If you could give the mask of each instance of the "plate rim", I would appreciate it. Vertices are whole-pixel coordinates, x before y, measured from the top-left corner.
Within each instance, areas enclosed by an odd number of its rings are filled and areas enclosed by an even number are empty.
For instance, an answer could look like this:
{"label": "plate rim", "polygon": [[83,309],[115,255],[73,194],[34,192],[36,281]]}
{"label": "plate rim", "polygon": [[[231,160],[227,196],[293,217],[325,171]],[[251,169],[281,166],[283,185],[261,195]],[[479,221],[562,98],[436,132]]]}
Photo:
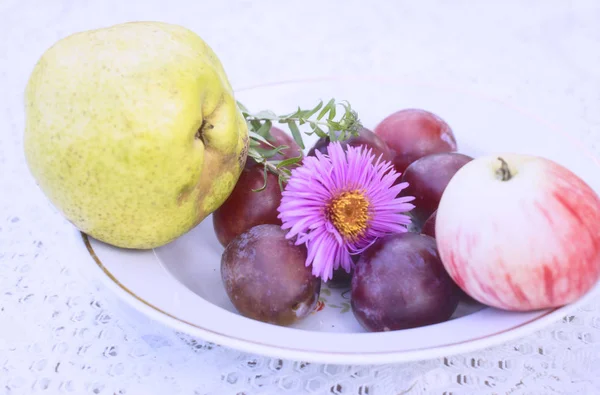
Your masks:
{"label": "plate rim", "polygon": [[[575,302],[561,307],[550,309],[538,316],[511,328],[477,338],[431,347],[400,351],[354,352],[321,351],[286,348],[253,341],[215,332],[211,329],[204,328],[177,317],[153,305],[131,291],[112,275],[95,252],[91,240],[96,240],[76,229],[77,239],[76,243],[86,251],[88,256],[95,264],[91,265],[103,284],[109,288],[134,309],[175,330],[224,346],[251,353],[277,358],[318,363],[349,364],[360,365],[394,363],[430,359],[455,355],[483,349],[525,336],[556,322],[592,299],[600,287],[600,282]],[[452,87],[386,77],[370,76],[339,76],[337,77],[319,77],[308,79],[287,80],[248,86],[234,91],[239,92],[271,86],[335,80],[357,79],[365,81],[374,80],[434,87],[440,89],[447,89],[481,97],[501,104],[546,126],[569,140],[600,166],[600,159],[582,144],[580,140],[572,137],[541,118],[526,112],[522,109],[497,98],[487,96],[475,91]]]}
{"label": "plate rim", "polygon": [[341,352],[306,350],[291,348],[285,348],[233,337],[204,328],[177,317],[153,305],[131,291],[117,280],[103,264],[92,244],[94,239],[74,228],[74,237],[78,245],[85,250],[86,254],[95,264],[91,265],[96,278],[100,278],[103,284],[131,307],[169,328],[206,341],[245,352],[286,360],[328,364],[355,365],[375,365],[416,361],[422,361],[476,351],[495,346],[523,337],[554,323],[586,303],[598,292],[598,285],[577,301],[569,305],[549,310],[542,315],[514,327],[481,337],[434,347],[400,351],[376,352]]}

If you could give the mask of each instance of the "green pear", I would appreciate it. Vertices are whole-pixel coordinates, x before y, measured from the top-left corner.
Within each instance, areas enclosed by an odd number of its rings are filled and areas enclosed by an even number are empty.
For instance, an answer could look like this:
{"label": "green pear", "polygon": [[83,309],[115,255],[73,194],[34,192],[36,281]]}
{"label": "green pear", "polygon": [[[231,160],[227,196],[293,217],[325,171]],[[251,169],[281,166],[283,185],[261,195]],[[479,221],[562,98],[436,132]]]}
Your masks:
{"label": "green pear", "polygon": [[123,248],[146,249],[164,245],[190,230],[221,205],[231,193],[245,164],[248,146],[248,130],[223,67],[213,50],[196,34],[181,26],[156,22],[131,22],[110,27],[77,33],[60,40],[43,54],[33,70],[25,92],[26,122],[24,140],[25,155],[31,173],[50,202],[78,229],[103,242]]}

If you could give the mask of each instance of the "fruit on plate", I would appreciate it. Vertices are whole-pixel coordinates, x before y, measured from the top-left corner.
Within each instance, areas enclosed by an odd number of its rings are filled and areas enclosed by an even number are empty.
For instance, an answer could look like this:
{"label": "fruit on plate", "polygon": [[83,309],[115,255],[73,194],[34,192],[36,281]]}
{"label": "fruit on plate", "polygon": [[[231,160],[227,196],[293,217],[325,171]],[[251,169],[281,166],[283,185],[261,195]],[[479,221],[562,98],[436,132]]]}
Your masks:
{"label": "fruit on plate", "polygon": [[408,186],[402,193],[406,195],[416,197],[412,203],[416,206],[410,213],[413,220],[413,225],[418,228],[422,227],[425,222],[437,208],[443,192],[451,178],[460,168],[473,159],[472,157],[459,153],[453,152],[445,152],[424,156],[410,164],[406,169],[401,178],[402,182],[407,182]]}
{"label": "fruit on plate", "polygon": [[[298,157],[302,154],[302,152],[298,145],[289,134],[278,128],[271,126],[270,131],[270,135],[267,139],[274,147],[285,146],[289,147],[276,154],[268,159],[275,161]],[[249,157],[246,163],[246,168],[254,167],[257,163],[253,158]],[[262,142],[259,145],[260,148],[269,150],[273,148]]]}
{"label": "fruit on plate", "polygon": [[446,272],[439,258],[435,240],[428,236],[415,233],[394,234],[381,239],[364,252],[356,267],[352,278],[351,297],[351,305],[353,313],[361,325],[369,331],[387,331],[411,328],[443,322],[450,318],[458,306],[460,291]]}
{"label": "fruit on plate", "polygon": [[[371,149],[376,160],[381,156],[382,160],[391,161],[393,160],[393,155],[386,143],[382,139],[369,129],[363,127],[358,130],[358,135],[350,137],[340,143],[344,149],[348,146],[358,147],[359,146],[365,146]],[[312,148],[308,152],[307,156],[314,156],[317,150],[323,154],[327,154],[327,147],[331,141],[329,137],[322,137],[316,141]]]}
{"label": "fruit on plate", "polygon": [[307,254],[305,246],[296,246],[293,241],[285,238],[286,233],[278,225],[266,224],[254,227],[234,239],[226,248],[222,256],[221,273],[227,294],[235,307],[244,316],[272,324],[289,325],[305,317],[314,310],[319,297],[321,283],[319,278],[313,276],[310,268],[305,265]]}
{"label": "fruit on plate", "polygon": [[222,65],[210,47],[192,31],[176,25],[157,22],[132,22],[74,34],[62,39],[44,53],[32,72],[26,90],[26,120],[24,146],[28,167],[41,189],[58,210],[80,230],[104,242],[120,247],[144,249],[163,245],[188,231],[223,203],[232,191],[246,160],[248,130]]}
{"label": "fruit on plate", "polygon": [[453,132],[448,124],[434,113],[421,109],[403,109],[388,116],[377,125],[374,131],[391,149],[394,156],[393,162],[397,171],[403,173],[410,164],[423,156],[435,153],[457,151],[457,143]]}
{"label": "fruit on plate", "polygon": [[449,183],[442,197],[437,213],[435,232],[440,255],[443,263],[452,278],[473,299],[490,306],[513,311],[528,311],[561,306],[573,302],[590,290],[600,277],[600,199],[590,186],[570,170],[546,158],[522,154],[505,153],[497,155],[488,155],[474,159],[459,170]]}
{"label": "fruit on plate", "polygon": [[[282,224],[277,211],[281,201],[281,191],[276,175],[272,173],[267,173],[266,186],[264,170],[262,166],[257,165],[253,167],[244,169],[233,191],[227,199],[213,214],[213,226],[218,239],[223,246],[227,246],[232,239],[253,227],[262,224]],[[255,191],[264,188],[259,191]]]}
{"label": "fruit on plate", "polygon": [[422,228],[420,233],[435,238],[435,225],[436,221],[437,209],[436,211],[432,213],[430,217],[426,220]]}

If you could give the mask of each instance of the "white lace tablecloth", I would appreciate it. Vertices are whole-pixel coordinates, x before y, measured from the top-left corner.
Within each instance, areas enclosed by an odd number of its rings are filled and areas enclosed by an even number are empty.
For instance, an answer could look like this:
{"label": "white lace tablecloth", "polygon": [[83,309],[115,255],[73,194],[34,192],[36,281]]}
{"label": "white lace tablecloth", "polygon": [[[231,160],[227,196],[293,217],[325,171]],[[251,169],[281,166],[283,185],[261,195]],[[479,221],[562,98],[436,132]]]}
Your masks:
{"label": "white lace tablecloth", "polygon": [[22,153],[23,111],[23,89],[35,61],[50,44],[72,32],[133,20],[160,20],[182,24],[198,32],[219,54],[235,88],[264,82],[337,74],[378,74],[466,87],[509,101],[576,135],[599,152],[600,132],[600,4],[597,0],[581,1],[473,2],[465,1],[412,2],[380,1],[185,1],[0,0],[0,394],[191,394],[351,394],[356,395],[415,394],[600,394],[600,300],[537,333],[501,346],[469,354],[421,362],[362,367],[321,365],[279,360],[241,353],[180,335],[129,310],[79,275],[80,261],[65,246],[65,238],[72,234],[71,228],[46,202],[27,172]]}

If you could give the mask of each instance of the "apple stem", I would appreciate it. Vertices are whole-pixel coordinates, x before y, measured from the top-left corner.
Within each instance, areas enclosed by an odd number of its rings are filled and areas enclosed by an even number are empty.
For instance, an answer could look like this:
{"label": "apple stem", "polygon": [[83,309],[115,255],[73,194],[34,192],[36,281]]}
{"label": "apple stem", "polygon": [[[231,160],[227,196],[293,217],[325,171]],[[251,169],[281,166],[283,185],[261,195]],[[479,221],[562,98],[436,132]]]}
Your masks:
{"label": "apple stem", "polygon": [[512,175],[509,168],[507,163],[503,158],[499,157],[497,159],[501,162],[501,166],[500,168],[496,170],[496,177],[502,181],[507,181],[511,179]]}

